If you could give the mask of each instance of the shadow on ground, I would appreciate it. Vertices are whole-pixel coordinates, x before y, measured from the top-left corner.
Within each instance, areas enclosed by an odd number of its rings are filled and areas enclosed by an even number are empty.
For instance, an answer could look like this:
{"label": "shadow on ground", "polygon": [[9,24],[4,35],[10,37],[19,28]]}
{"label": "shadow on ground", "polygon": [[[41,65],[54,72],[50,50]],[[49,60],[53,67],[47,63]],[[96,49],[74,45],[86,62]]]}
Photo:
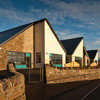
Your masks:
{"label": "shadow on ground", "polygon": [[[60,97],[64,96],[63,97],[63,100],[68,100],[70,99],[67,99],[65,95],[67,95],[68,93],[73,91],[74,89],[74,91],[78,89],[79,88],[83,87],[84,90],[84,85],[87,90],[88,86],[94,83],[100,82],[100,80],[90,80],[92,81],[87,81],[73,82],[66,83],[54,84],[50,84],[46,85],[42,83],[29,83],[31,84],[26,83],[26,94],[27,100],[62,100]],[[74,94],[71,96],[75,96]],[[79,92],[81,92],[80,89]],[[65,99],[64,97],[65,96]]]}
{"label": "shadow on ground", "polygon": [[[38,69],[32,70],[27,69],[25,70],[16,70],[19,72],[23,73],[25,77],[25,83],[26,99],[29,100],[81,100],[82,97],[86,94],[93,88],[100,83],[100,80],[83,81],[73,82],[52,84],[48,84],[48,85],[42,83],[44,82],[40,82],[40,70]],[[30,81],[32,83],[29,83],[29,79]],[[36,83],[33,82],[37,81],[36,82]],[[92,100],[91,98],[90,100]]]}

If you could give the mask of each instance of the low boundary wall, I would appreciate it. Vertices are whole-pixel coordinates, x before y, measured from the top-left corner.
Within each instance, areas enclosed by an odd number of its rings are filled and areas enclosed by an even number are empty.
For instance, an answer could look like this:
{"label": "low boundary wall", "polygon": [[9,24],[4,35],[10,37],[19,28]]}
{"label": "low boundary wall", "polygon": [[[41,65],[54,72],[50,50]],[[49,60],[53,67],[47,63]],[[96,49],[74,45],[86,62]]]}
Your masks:
{"label": "low boundary wall", "polygon": [[66,82],[79,81],[89,80],[100,79],[100,68],[92,69],[58,69],[53,67],[47,66],[46,67],[46,82],[47,84],[56,83],[62,83]]}
{"label": "low boundary wall", "polygon": [[25,93],[25,88],[24,75],[20,73],[16,72],[14,72],[14,75],[13,75],[8,78],[4,78],[0,80],[0,100],[26,100]]}

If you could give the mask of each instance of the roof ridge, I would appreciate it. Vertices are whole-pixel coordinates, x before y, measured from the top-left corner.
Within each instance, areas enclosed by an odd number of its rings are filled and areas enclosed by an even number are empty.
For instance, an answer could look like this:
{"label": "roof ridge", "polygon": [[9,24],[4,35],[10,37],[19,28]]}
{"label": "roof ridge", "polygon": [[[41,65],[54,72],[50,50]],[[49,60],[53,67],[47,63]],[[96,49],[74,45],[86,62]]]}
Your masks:
{"label": "roof ridge", "polygon": [[95,50],[88,50],[87,52],[90,58],[90,59],[94,59],[96,55],[96,53],[99,51]]}
{"label": "roof ridge", "polygon": [[76,38],[64,39],[60,41],[68,40],[79,39],[83,39],[83,37],[76,37]]}
{"label": "roof ridge", "polygon": [[61,41],[63,45],[67,51],[68,54],[73,54],[73,53],[81,41],[82,41],[83,37],[80,37],[72,39],[61,40]]}
{"label": "roof ridge", "polygon": [[98,51],[98,49],[93,49],[91,50],[86,50],[89,51]]}
{"label": "roof ridge", "polygon": [[[0,33],[8,31],[13,30],[20,27],[27,25],[29,24],[24,24],[19,26],[18,26],[5,30],[0,32]],[[31,22],[29,25],[32,24]]]}

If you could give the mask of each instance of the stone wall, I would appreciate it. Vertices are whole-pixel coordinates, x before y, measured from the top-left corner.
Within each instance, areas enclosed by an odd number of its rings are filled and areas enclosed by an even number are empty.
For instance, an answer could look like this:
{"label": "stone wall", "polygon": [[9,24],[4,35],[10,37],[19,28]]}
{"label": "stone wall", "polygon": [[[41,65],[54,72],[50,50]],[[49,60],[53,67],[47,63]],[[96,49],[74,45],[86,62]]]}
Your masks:
{"label": "stone wall", "polygon": [[100,79],[100,68],[94,69],[59,69],[52,67],[46,66],[46,80],[47,84],[54,83],[62,83],[67,82],[78,81],[89,80]]}
{"label": "stone wall", "polygon": [[27,52],[31,53],[31,58],[32,56],[31,63],[33,63],[33,48],[32,50],[33,46],[33,26],[31,26],[29,27],[25,30],[21,32],[19,33],[21,34],[17,34],[13,36],[9,39],[1,44],[0,45],[0,49],[1,47],[0,52],[0,70],[6,70],[7,60],[7,51],[11,51],[22,52]]}
{"label": "stone wall", "polygon": [[4,78],[1,80],[0,81],[0,100],[26,100],[25,93],[25,86],[24,79],[24,75],[21,74],[17,72],[14,72],[14,75],[8,78]]}
{"label": "stone wall", "polygon": [[7,51],[3,49],[0,49],[0,70],[5,70],[7,68],[4,66],[7,66]]}

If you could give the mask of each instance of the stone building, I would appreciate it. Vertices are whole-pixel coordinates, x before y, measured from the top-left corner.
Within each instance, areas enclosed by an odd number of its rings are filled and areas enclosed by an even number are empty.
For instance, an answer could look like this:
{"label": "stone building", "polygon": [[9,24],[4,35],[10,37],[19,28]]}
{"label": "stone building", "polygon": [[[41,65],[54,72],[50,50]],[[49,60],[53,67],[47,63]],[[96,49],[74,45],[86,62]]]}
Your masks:
{"label": "stone building", "polygon": [[83,37],[78,37],[80,38],[75,38],[63,40],[61,40],[62,43],[67,52],[66,61],[66,67],[78,67],[83,66]]}
{"label": "stone building", "polygon": [[89,50],[87,51],[90,58],[90,66],[97,66],[99,61],[98,58],[98,50]]}
{"label": "stone building", "polygon": [[[1,67],[0,65],[1,69],[5,69],[5,65],[3,65],[6,61],[6,64],[10,62],[10,63],[14,63],[16,68],[25,68],[23,69],[30,68],[37,68],[43,66],[45,64],[52,64],[52,66],[63,67],[65,64],[66,51],[63,46],[61,42],[58,38],[56,34],[50,24],[48,20],[46,18],[44,19],[27,24],[16,27],[2,32],[0,32],[0,58],[1,63],[0,63],[2,66]],[[5,55],[3,58],[2,54]]]}

